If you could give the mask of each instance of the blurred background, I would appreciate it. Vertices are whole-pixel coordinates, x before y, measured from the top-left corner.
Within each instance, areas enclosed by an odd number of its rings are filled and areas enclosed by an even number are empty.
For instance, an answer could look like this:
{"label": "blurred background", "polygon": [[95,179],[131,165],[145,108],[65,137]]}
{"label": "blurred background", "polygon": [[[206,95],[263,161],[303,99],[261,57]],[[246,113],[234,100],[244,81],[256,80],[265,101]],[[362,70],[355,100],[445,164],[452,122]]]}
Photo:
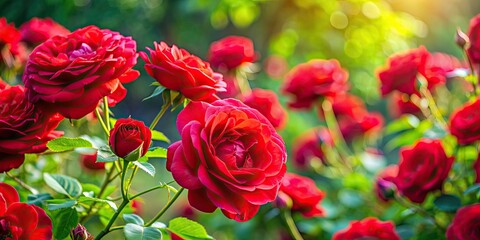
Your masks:
{"label": "blurred background", "polygon": [[[88,25],[94,25],[120,32],[123,36],[131,36],[136,40],[138,51],[145,51],[146,46],[152,48],[154,41],[177,45],[204,59],[211,42],[229,35],[241,35],[252,39],[259,56],[258,62],[259,72],[251,77],[251,86],[279,91],[285,73],[294,66],[314,58],[338,59],[342,66],[350,72],[351,92],[365,100],[369,108],[386,114],[386,104],[381,101],[374,69],[385,64],[386,58],[395,52],[424,45],[431,52],[439,51],[463,58],[461,51],[455,44],[454,35],[457,27],[467,31],[470,18],[480,13],[480,0],[342,0],[124,0],[0,0],[0,14],[17,27],[33,17],[49,17],[72,31]],[[161,96],[145,101],[141,100],[150,95],[154,88],[149,85],[153,80],[143,69],[144,62],[139,57],[136,69],[142,72],[141,78],[126,86],[129,92],[125,100],[113,109],[117,118],[130,116],[150,123],[162,105]],[[240,234],[249,231],[253,225],[262,225],[265,218],[253,220],[247,223],[238,224],[218,214],[199,221],[205,224],[209,233],[220,239],[246,239],[251,238],[251,234]],[[297,112],[289,115],[288,125],[281,133],[290,149],[293,139],[307,129],[318,124],[316,114]],[[180,139],[174,124],[177,110],[163,118],[157,128],[174,141]],[[162,181],[171,181],[170,173],[158,168],[157,178]],[[145,216],[152,216],[158,208],[148,204],[153,209],[145,209]],[[144,202],[163,201],[162,197],[153,195]],[[281,103],[285,103],[285,96],[280,96]],[[328,222],[323,222],[324,228],[328,229]],[[150,177],[144,176],[145,181],[151,181]],[[138,186],[145,184],[139,181]]]}

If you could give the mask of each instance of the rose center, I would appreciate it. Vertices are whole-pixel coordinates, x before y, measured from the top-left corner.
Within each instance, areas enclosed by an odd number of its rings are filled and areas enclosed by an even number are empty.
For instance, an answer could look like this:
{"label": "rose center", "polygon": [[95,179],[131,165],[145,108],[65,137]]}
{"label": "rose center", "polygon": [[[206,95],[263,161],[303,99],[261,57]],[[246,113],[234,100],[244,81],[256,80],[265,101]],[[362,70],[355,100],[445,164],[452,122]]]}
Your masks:
{"label": "rose center", "polygon": [[12,234],[10,230],[9,222],[5,219],[1,219],[0,222],[0,240],[10,239],[12,238]]}
{"label": "rose center", "polygon": [[244,167],[245,162],[247,154],[245,149],[242,143],[235,141],[231,141],[227,140],[218,146],[217,151],[217,155],[222,159],[225,161],[235,161],[231,163],[233,163],[238,167]]}
{"label": "rose center", "polygon": [[80,57],[86,58],[89,57],[93,56],[95,53],[89,45],[85,43],[82,43],[80,47],[80,48],[77,49],[71,52],[69,57],[72,61]]}

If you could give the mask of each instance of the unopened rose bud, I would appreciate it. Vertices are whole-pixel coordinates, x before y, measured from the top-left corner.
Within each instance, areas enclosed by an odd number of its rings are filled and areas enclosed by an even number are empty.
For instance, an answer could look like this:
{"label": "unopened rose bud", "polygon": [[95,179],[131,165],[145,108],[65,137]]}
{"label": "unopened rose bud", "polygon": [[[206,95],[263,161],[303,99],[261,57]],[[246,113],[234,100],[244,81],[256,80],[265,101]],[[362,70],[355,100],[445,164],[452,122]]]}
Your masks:
{"label": "unopened rose bud", "polygon": [[70,236],[72,240],[92,240],[94,239],[92,235],[88,232],[86,228],[80,224],[79,224],[70,232]]}
{"label": "unopened rose bud", "polygon": [[467,35],[459,28],[458,27],[456,33],[455,37],[455,41],[458,46],[462,49],[467,49],[469,47],[470,41],[468,35]]}
{"label": "unopened rose bud", "polygon": [[286,194],[282,192],[279,192],[277,196],[277,197],[273,203],[275,207],[280,208],[291,208],[293,204],[293,202],[291,198]]}
{"label": "unopened rose bud", "polygon": [[378,179],[376,185],[377,183],[378,195],[385,201],[387,201],[391,199],[394,199],[396,189],[396,185],[392,182],[384,179]]}
{"label": "unopened rose bud", "polygon": [[138,151],[137,156],[131,161],[134,161],[141,157],[145,155],[149,148],[151,143],[151,131],[143,122],[129,118],[125,119],[118,119],[115,124],[114,128],[110,132],[109,143],[112,150],[116,155],[122,158],[125,158],[129,155],[136,150]]}

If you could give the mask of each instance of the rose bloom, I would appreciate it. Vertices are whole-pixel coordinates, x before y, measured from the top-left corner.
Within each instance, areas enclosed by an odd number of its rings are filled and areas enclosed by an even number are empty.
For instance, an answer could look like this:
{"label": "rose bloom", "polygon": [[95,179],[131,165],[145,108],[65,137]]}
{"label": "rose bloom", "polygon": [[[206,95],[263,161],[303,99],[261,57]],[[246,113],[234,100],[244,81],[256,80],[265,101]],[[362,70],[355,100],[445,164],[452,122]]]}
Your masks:
{"label": "rose bloom", "polygon": [[38,18],[33,18],[21,25],[19,29],[21,33],[21,40],[27,43],[31,46],[36,46],[44,42],[48,39],[54,36],[59,35],[67,35],[71,32],[61,25],[49,18],[42,19]]}
{"label": "rose bloom", "polygon": [[289,103],[289,106],[293,108],[302,109],[310,108],[315,102],[323,97],[332,97],[338,94],[346,92],[348,90],[349,86],[347,82],[348,78],[348,72],[342,68],[337,60],[322,60],[316,59],[296,66],[287,73],[282,91],[283,93],[293,95],[295,99]]}
{"label": "rose bloom", "polygon": [[243,101],[246,105],[256,109],[265,116],[276,129],[280,129],[284,128],[288,117],[286,110],[282,106],[279,101],[276,93],[270,90],[260,89],[255,89],[247,95],[243,96]]}
{"label": "rose bloom", "polygon": [[390,165],[382,170],[377,176],[374,188],[375,187],[376,194],[379,199],[384,202],[388,202],[389,201],[394,197],[393,194],[395,193],[396,187],[394,183],[394,180],[398,173],[398,165]]}
{"label": "rose bloom", "polygon": [[422,117],[423,116],[420,108],[412,102],[409,99],[409,95],[402,93],[398,92],[394,92],[390,98],[389,101],[388,106],[388,110],[390,114],[393,118],[398,118],[403,115],[406,114],[410,114],[414,115],[418,117]]}
{"label": "rose bloom", "polygon": [[333,147],[333,141],[327,128],[319,128],[317,129],[312,129],[296,138],[293,145],[292,152],[294,163],[297,167],[302,168],[306,168],[308,164],[312,161],[319,161],[324,164],[327,164],[325,155],[322,149],[322,144],[327,144]]}
{"label": "rose bloom", "polygon": [[316,217],[320,217],[324,216],[324,211],[319,205],[320,201],[324,198],[325,194],[319,189],[317,187],[314,181],[310,178],[291,173],[286,173],[280,188],[281,196],[289,198],[292,204],[291,210],[295,212],[299,212],[306,218]]}
{"label": "rose bloom", "polygon": [[473,102],[467,103],[460,108],[456,109],[452,114],[450,118],[449,125],[450,133],[456,137],[459,144],[465,145],[473,143],[480,139],[480,124],[478,124],[480,119],[480,111],[478,110],[480,107],[480,99],[478,98]]}
{"label": "rose bloom", "polygon": [[351,141],[358,137],[364,136],[377,133],[381,130],[384,124],[383,116],[379,113],[375,112],[370,113],[366,112],[363,114],[352,117],[346,116],[338,118],[339,127],[344,139],[347,141]]}
{"label": "rose bloom", "polygon": [[471,19],[468,34],[470,41],[470,46],[467,50],[470,60],[474,63],[479,64],[480,62],[480,14],[477,15]]}
{"label": "rose bloom", "polygon": [[210,46],[208,54],[208,60],[213,67],[219,69],[224,68],[228,70],[236,68],[244,63],[251,63],[256,60],[256,56],[253,43],[249,38],[238,36],[229,36],[212,43]]}
{"label": "rose bloom", "polygon": [[23,76],[23,81],[27,90],[28,100],[46,109],[58,112],[67,118],[78,119],[83,117],[94,110],[101,99],[106,96],[114,95],[121,99],[125,96],[126,92],[122,84],[135,80],[139,76],[139,72],[132,69],[137,60],[136,43],[131,37],[125,37],[116,32],[106,29],[102,30],[94,26],[88,26],[65,36],[56,36],[49,39],[35,48],[31,54]]}
{"label": "rose bloom", "polygon": [[333,235],[333,240],[354,240],[367,239],[390,240],[400,240],[399,236],[395,230],[395,225],[390,221],[381,221],[373,217],[369,217],[362,220],[356,221],[352,221],[346,229],[339,231]]}
{"label": "rose bloom", "polygon": [[467,206],[461,208],[457,211],[453,220],[447,229],[446,236],[448,240],[480,240],[480,204],[479,203]]}
{"label": "rose bloom", "polygon": [[[8,24],[6,18],[2,17],[0,19],[0,50],[3,52],[0,55],[0,65],[7,64],[8,68],[10,64],[14,63],[9,61],[18,61],[24,63],[27,57],[24,46],[20,44],[21,35],[19,30],[15,28],[13,23]],[[13,58],[9,59],[4,58],[5,54],[4,49],[7,49],[6,53],[10,53]]]}
{"label": "rose bloom", "polygon": [[141,121],[136,120],[129,118],[125,119],[118,119],[115,124],[113,129],[110,130],[109,144],[113,152],[118,156],[124,159],[127,155],[141,146],[140,156],[144,156],[147,152],[149,148],[151,143],[151,139],[152,135],[150,129]]}
{"label": "rose bloom", "polygon": [[105,170],[105,162],[97,162],[97,151],[96,151],[92,153],[81,153],[80,156],[80,160],[81,164],[85,169],[97,171],[95,170]]}
{"label": "rose bloom", "polygon": [[234,99],[227,99],[208,103],[195,101],[188,104],[185,109],[180,112],[177,119],[177,128],[181,135],[181,141],[175,142],[168,148],[167,157],[167,170],[172,172],[173,177],[179,185],[189,190],[188,199],[192,207],[204,212],[213,212],[216,208],[220,208],[226,217],[239,221],[246,221],[252,218],[258,211],[260,206],[274,200],[278,192],[281,182],[286,171],[286,151],[284,142],[267,119],[259,112]]}
{"label": "rose bloom", "polygon": [[181,49],[174,45],[170,48],[164,41],[159,44],[154,42],[155,49],[146,48],[149,52],[151,61],[146,53],[140,51],[140,56],[146,63],[145,68],[149,75],[166,88],[171,90],[180,92],[184,96],[189,99],[196,101],[204,101],[211,102],[219,99],[215,93],[225,91],[226,85],[221,74],[214,72],[210,67],[209,63],[205,62],[196,56],[191,54],[185,50]]}
{"label": "rose bloom", "polygon": [[42,111],[33,104],[28,101],[25,97],[25,89],[21,86],[7,86],[0,91],[0,172],[5,172],[18,167],[24,162],[24,153],[39,153],[45,151],[47,142],[62,135],[64,132],[54,131],[64,117],[58,114],[52,115]]}
{"label": "rose bloom", "polygon": [[52,223],[50,219],[43,209],[37,206],[19,202],[19,196],[15,188],[5,183],[0,183],[0,239],[44,240],[48,240],[52,239]]}
{"label": "rose bloom", "polygon": [[226,88],[226,91],[220,92],[217,93],[217,96],[222,99],[229,98],[236,98],[241,93],[239,84],[236,78],[235,74],[228,73],[224,75],[223,74],[223,79],[226,85],[225,90]]}
{"label": "rose bloom", "polygon": [[418,142],[412,147],[405,147],[400,150],[400,158],[398,174],[395,178],[394,182],[400,192],[414,203],[422,203],[425,199],[428,193],[437,190],[441,190],[443,184],[446,179],[454,161],[454,157],[447,157],[440,140],[423,139]]}

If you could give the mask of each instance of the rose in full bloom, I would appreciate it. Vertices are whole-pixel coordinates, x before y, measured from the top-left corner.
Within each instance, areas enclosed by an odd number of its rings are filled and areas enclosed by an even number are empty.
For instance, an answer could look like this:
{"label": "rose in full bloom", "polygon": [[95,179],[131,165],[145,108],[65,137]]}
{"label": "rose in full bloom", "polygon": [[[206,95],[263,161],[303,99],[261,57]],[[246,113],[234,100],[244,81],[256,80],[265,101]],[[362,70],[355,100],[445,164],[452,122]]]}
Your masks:
{"label": "rose in full bloom", "polygon": [[480,139],[480,124],[478,124],[480,120],[480,111],[478,110],[480,107],[480,99],[477,98],[474,102],[470,102],[457,109],[452,113],[449,124],[450,133],[456,137],[459,144],[463,144],[464,145],[473,143]]}
{"label": "rose in full bloom", "polygon": [[390,114],[393,118],[398,118],[402,115],[407,114],[411,114],[421,118],[422,114],[421,109],[416,105],[409,99],[409,95],[402,93],[398,92],[394,92],[396,93],[393,93],[389,100],[388,109],[388,110]]}
{"label": "rose in full bloom", "polygon": [[468,34],[468,36],[470,40],[470,46],[467,50],[470,60],[474,63],[480,63],[480,14],[479,14],[475,16],[475,17],[471,19]]}
{"label": "rose in full bloom", "polygon": [[57,35],[69,35],[70,31],[58,23],[49,18],[41,19],[35,17],[21,25],[19,29],[21,34],[21,41],[25,42],[31,46],[36,46],[44,42],[50,38]]}
{"label": "rose in full bloom", "polygon": [[208,60],[213,67],[219,69],[224,68],[228,70],[236,68],[244,63],[250,63],[256,61],[256,54],[254,50],[254,46],[252,41],[248,38],[239,36],[229,36],[212,43],[210,46],[208,54]]}
{"label": "rose in full bloom", "polygon": [[378,198],[384,202],[387,202],[393,199],[396,187],[394,183],[394,180],[398,173],[398,165],[390,165],[381,171],[377,176],[375,184],[375,190]]}
{"label": "rose in full bloom", "polygon": [[285,125],[288,117],[287,113],[280,103],[276,94],[276,93],[270,90],[260,89],[255,89],[247,95],[243,96],[243,101],[246,105],[256,109],[265,116],[276,129],[282,129]]}
{"label": "rose in full bloom", "polygon": [[97,153],[96,151],[92,153],[81,153],[80,156],[80,160],[81,164],[85,169],[92,170],[105,170],[105,162],[97,162]]}
{"label": "rose in full bloom", "polygon": [[440,140],[423,139],[415,144],[413,147],[405,147],[400,150],[400,158],[398,174],[393,181],[402,195],[403,195],[415,203],[422,203],[425,199],[428,193],[442,188],[443,184],[446,179],[454,161],[454,157],[447,157]]}
{"label": "rose in full bloom", "polygon": [[113,95],[117,100],[119,94],[124,96],[125,90],[122,84],[135,80],[140,73],[132,68],[137,62],[136,43],[131,37],[125,37],[116,32],[105,29],[99,29],[93,25],[77,30],[68,35],[53,37],[36,47],[31,54],[23,76],[23,81],[27,90],[28,100],[46,109],[58,112],[67,118],[78,119],[83,117],[94,110],[103,97]]}
{"label": "rose in full bloom", "polygon": [[390,240],[400,240],[399,236],[395,230],[395,225],[390,221],[381,221],[373,217],[369,217],[362,220],[350,222],[349,226],[345,229],[339,231],[333,235],[333,240],[354,240],[367,239]]}
{"label": "rose in full bloom", "polygon": [[25,89],[21,86],[6,86],[2,91],[0,88],[0,172],[4,172],[14,168],[18,168],[24,161],[24,153],[38,153],[46,150],[46,143],[51,140],[62,135],[64,133],[54,130],[59,124],[63,118],[60,114],[51,115],[39,109],[25,98]]}
{"label": "rose in full bloom", "polygon": [[164,41],[159,44],[154,42],[155,50],[148,48],[151,60],[146,53],[140,51],[140,56],[146,63],[145,68],[149,75],[153,77],[156,81],[166,88],[172,90],[177,91],[187,98],[196,101],[205,101],[210,102],[219,99],[215,93],[225,91],[226,85],[221,74],[214,72],[210,67],[209,63],[205,62],[196,56],[191,54],[185,50],[181,49],[174,45],[170,48]]}
{"label": "rose in full bloom", "polygon": [[19,202],[19,196],[15,188],[5,183],[0,183],[0,239],[11,239],[34,240],[48,240],[52,239],[52,223],[50,219],[43,209],[37,206]]}
{"label": "rose in full bloom", "polygon": [[456,213],[454,218],[448,228],[446,234],[448,240],[480,240],[480,204],[476,204],[470,205],[460,208]]}
{"label": "rose in full bloom", "polygon": [[348,72],[342,68],[337,60],[323,60],[315,59],[306,63],[300,64],[293,68],[287,74],[283,88],[283,93],[293,95],[295,99],[289,103],[289,107],[301,109],[310,108],[314,103],[316,101],[324,97],[331,97],[347,91],[349,87],[347,82],[348,78]]}
{"label": "rose in full bloom", "polygon": [[318,188],[313,180],[307,177],[306,177],[291,173],[286,173],[281,185],[279,197],[284,197],[289,199],[292,203],[291,208],[292,211],[301,213],[305,218],[318,217],[324,216],[324,211],[319,205],[321,200],[324,198],[325,194]]}
{"label": "rose in full bloom", "polygon": [[294,163],[297,167],[304,168],[313,161],[319,161],[324,164],[326,164],[326,158],[322,148],[323,145],[326,144],[333,146],[333,141],[329,132],[327,128],[320,128],[316,129],[313,129],[299,136],[294,142],[292,152]]}
{"label": "rose in full bloom", "polygon": [[239,221],[248,221],[259,211],[259,206],[275,200],[282,180],[286,171],[286,151],[284,142],[267,119],[259,112],[234,99],[218,100],[212,103],[191,101],[179,114],[177,120],[177,128],[181,135],[181,141],[175,142],[168,148],[167,157],[167,170],[172,172],[173,178],[183,187],[189,190],[188,195],[189,203],[195,208],[204,212],[213,212],[216,208],[220,208],[226,217]]}
{"label": "rose in full bloom", "polygon": [[151,142],[152,135],[150,129],[141,121],[136,120],[134,119],[129,118],[125,119],[118,119],[115,124],[113,129],[110,130],[109,144],[113,152],[119,157],[124,158],[130,153],[141,146],[140,152],[139,156],[144,156],[147,152],[150,146]]}
{"label": "rose in full bloom", "polygon": [[[9,68],[16,62],[20,62],[24,63],[27,58],[24,46],[20,43],[21,37],[20,30],[16,29],[13,23],[8,24],[6,18],[2,17],[0,19],[0,49],[2,53],[0,56],[0,65],[6,64]],[[9,57],[5,58],[6,54],[4,53],[9,53]]]}

